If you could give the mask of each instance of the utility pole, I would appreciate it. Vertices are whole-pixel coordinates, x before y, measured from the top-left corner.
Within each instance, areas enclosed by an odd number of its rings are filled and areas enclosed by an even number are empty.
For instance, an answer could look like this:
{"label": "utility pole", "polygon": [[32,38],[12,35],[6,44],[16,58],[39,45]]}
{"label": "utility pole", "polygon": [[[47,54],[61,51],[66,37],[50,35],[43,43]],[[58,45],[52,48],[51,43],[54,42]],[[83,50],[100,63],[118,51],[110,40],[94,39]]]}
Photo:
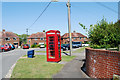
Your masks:
{"label": "utility pole", "polygon": [[28,29],[27,27],[26,31],[27,37],[28,35]]}
{"label": "utility pole", "polygon": [[26,40],[25,40],[27,44],[28,32],[28,28],[26,28],[26,33],[27,37],[26,35]]}
{"label": "utility pole", "polygon": [[70,0],[68,0],[67,4],[68,10],[68,25],[69,35],[70,47],[70,57],[72,53],[72,39],[71,30],[71,26],[70,13],[70,6],[71,8]]}
{"label": "utility pole", "polygon": [[118,19],[120,22],[120,0],[118,3]]}

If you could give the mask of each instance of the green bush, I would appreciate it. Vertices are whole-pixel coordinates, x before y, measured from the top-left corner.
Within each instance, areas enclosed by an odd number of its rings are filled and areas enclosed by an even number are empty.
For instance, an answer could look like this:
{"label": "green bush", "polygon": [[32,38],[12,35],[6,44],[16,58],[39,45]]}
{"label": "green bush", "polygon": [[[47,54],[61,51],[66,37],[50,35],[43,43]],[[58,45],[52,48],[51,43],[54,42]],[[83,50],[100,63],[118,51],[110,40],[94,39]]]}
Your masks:
{"label": "green bush", "polygon": [[101,47],[101,46],[94,44],[95,45],[90,45],[90,47],[96,49],[100,49]]}
{"label": "green bush", "polygon": [[30,46],[32,47],[30,48],[36,48],[38,46],[34,44]]}
{"label": "green bush", "polygon": [[114,23],[112,21],[111,23],[107,22],[105,18],[104,17],[101,21],[97,22],[98,23],[94,25],[90,25],[90,29],[88,31],[87,29],[83,24],[79,23],[82,28],[83,26],[83,30],[84,29],[88,32],[88,36],[90,40],[90,44],[94,44],[92,45],[91,46],[91,47],[96,48],[101,48],[99,47],[103,48],[107,48],[106,49],[110,47],[112,48],[117,47],[118,47],[118,46],[120,43],[120,34],[119,36],[120,32],[120,22],[118,21]]}
{"label": "green bush", "polygon": [[40,45],[37,45],[37,47],[40,47]]}
{"label": "green bush", "polygon": [[46,44],[43,45],[46,47]]}
{"label": "green bush", "polygon": [[105,49],[110,48],[111,48],[111,45],[110,44],[104,45],[105,44],[102,45],[90,44],[90,47],[96,49],[107,48]]}
{"label": "green bush", "polygon": [[84,42],[84,44],[89,44],[89,42]]}

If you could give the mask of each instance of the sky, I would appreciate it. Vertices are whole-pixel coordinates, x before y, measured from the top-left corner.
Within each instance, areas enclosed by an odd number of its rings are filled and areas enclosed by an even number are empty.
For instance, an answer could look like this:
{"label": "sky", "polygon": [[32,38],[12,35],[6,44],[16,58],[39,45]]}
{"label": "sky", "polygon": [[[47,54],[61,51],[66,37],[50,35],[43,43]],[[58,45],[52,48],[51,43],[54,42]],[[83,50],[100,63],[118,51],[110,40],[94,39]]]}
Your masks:
{"label": "sky", "polygon": [[[86,31],[81,28],[79,24],[79,22],[86,26],[89,30],[91,24],[95,24],[102,19],[103,19],[103,16],[109,22],[116,22],[118,19],[118,3],[116,2],[98,2],[100,3],[94,2],[71,2],[71,31],[73,32],[74,30],[83,34],[86,35]],[[47,6],[48,2],[3,2],[2,5],[2,29],[6,29],[4,30],[9,31],[19,34],[26,34],[26,28],[27,28],[31,25],[44,9]],[[45,31],[52,30],[57,30],[61,31],[61,35],[68,32],[68,13],[66,5],[66,2],[52,2],[48,8],[35,24],[30,28],[29,29],[29,35],[33,33],[42,32],[44,29]],[[109,7],[109,8],[104,7],[106,6]],[[103,6],[104,4],[105,6]]]}

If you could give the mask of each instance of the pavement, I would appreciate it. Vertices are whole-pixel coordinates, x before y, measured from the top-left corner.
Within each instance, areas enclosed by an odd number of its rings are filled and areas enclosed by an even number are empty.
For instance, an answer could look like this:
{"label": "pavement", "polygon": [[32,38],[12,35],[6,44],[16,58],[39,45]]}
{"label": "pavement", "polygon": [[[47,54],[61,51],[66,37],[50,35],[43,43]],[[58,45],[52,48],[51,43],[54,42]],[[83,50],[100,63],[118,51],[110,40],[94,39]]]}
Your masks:
{"label": "pavement", "polygon": [[73,53],[72,55],[78,56],[76,58],[69,62],[65,64],[65,65],[60,72],[54,75],[53,74],[53,78],[90,78],[81,70],[81,66],[82,67],[84,62],[83,61],[85,58],[85,51],[84,51],[80,53]]}

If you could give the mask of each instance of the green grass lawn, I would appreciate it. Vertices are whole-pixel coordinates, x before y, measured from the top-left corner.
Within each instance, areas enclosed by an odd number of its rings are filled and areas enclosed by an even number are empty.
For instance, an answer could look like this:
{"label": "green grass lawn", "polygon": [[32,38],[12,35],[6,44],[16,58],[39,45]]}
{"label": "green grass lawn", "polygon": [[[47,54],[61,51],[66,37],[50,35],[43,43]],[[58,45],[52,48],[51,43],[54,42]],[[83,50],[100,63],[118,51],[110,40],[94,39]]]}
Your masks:
{"label": "green grass lawn", "polygon": [[[37,53],[46,53],[46,51],[34,51]],[[68,53],[70,52],[68,51],[61,51],[63,54],[63,52]]]}
{"label": "green grass lawn", "polygon": [[[35,57],[31,59],[32,58],[22,58],[18,60],[16,65],[14,69],[13,70],[11,78],[51,78],[53,74],[56,74],[57,73],[63,68],[64,64],[55,63],[49,62],[46,61],[46,56],[44,55],[35,55]],[[75,56],[62,56],[62,61],[68,62],[75,58]]]}
{"label": "green grass lawn", "polygon": [[[79,53],[85,49],[85,47],[83,47],[74,51],[72,52],[75,53]],[[46,51],[35,51],[36,53],[40,52],[38,53],[46,53]],[[68,53],[69,53],[69,51],[61,51],[61,53],[65,53],[63,52]]]}
{"label": "green grass lawn", "polygon": [[37,53],[46,53],[46,51],[34,51]]}
{"label": "green grass lawn", "polygon": [[72,52],[74,53],[79,53],[85,49],[87,47],[83,47],[78,49],[74,51]]}

